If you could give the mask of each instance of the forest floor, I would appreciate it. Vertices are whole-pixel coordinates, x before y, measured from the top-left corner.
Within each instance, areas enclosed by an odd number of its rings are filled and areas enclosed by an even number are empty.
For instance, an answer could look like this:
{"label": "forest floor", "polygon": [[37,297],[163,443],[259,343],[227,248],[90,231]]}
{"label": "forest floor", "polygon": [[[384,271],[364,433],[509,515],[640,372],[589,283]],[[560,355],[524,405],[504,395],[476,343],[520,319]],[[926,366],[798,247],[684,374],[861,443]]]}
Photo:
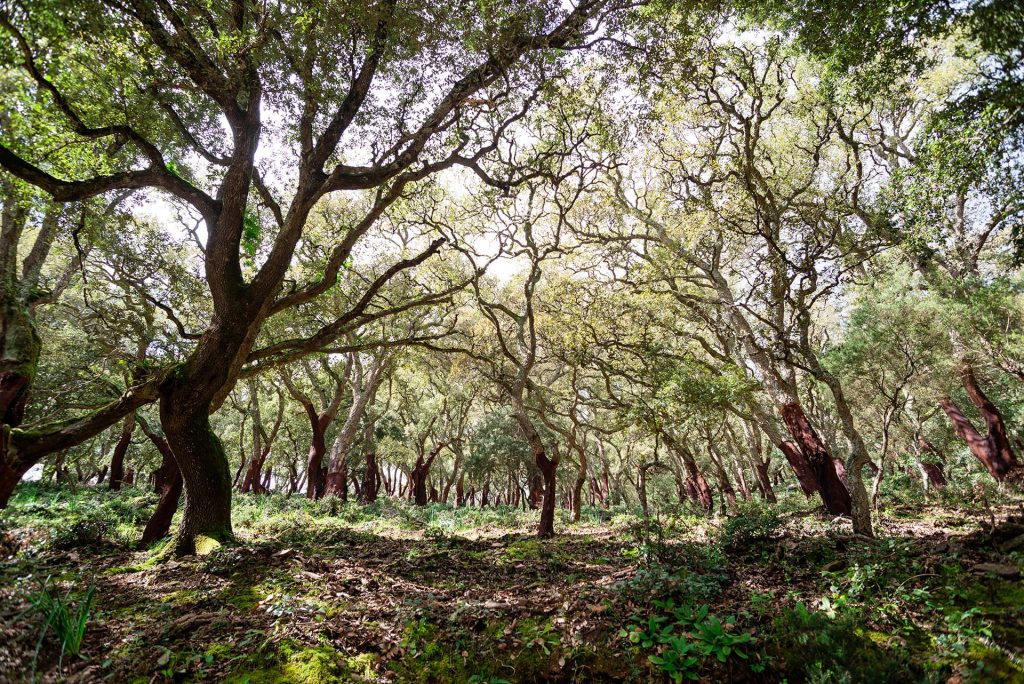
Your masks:
{"label": "forest floor", "polygon": [[[1015,500],[979,509],[920,503],[881,512],[874,541],[852,536],[847,523],[823,516],[803,497],[787,499],[779,508],[748,504],[739,515],[710,519],[688,513],[641,518],[623,509],[588,511],[579,525],[560,521],[558,537],[543,542],[532,537],[533,513],[503,509],[458,509],[383,501],[368,507],[278,497],[236,497],[235,523],[240,544],[182,560],[131,548],[156,498],[135,488],[115,494],[87,488],[71,491],[24,484],[0,519],[0,681],[147,682],[220,681],[259,684],[274,682],[587,682],[616,681],[1001,682],[1024,681],[1024,589],[1018,572],[1024,558],[1024,505]],[[43,593],[64,598],[73,617],[91,586],[96,588],[79,655],[61,654],[61,641],[32,605]]]}

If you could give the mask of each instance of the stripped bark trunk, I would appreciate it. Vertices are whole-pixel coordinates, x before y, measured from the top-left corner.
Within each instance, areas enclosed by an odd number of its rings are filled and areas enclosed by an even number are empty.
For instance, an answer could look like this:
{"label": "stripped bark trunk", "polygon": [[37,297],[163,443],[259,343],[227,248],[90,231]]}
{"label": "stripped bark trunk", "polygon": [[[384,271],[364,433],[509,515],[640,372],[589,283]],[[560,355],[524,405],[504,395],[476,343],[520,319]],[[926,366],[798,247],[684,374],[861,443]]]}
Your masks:
{"label": "stripped bark trunk", "polygon": [[987,434],[982,435],[949,397],[940,398],[939,404],[950,420],[957,435],[966,442],[973,455],[984,465],[992,477],[998,481],[1010,480],[1019,485],[1024,483],[1024,467],[1018,460],[1009,441],[1001,412],[982,390],[969,363],[964,363],[961,367],[961,380],[971,401],[981,413],[986,424]]}
{"label": "stripped bark trunk", "polygon": [[[830,453],[811,424],[799,403],[793,402],[783,406],[781,412],[783,420],[805,459],[817,483],[817,489],[827,510],[834,515],[850,515],[852,504],[850,493],[838,475]],[[794,466],[799,479],[801,472]],[[791,454],[786,452],[787,459],[791,459]],[[808,487],[804,487],[805,494]]]}
{"label": "stripped bark trunk", "polygon": [[147,522],[140,543],[140,547],[146,548],[165,536],[169,532],[173,517],[178,508],[183,488],[183,480],[170,446],[163,437],[152,430],[144,420],[139,420],[143,431],[161,454],[161,464],[154,474],[154,483],[160,498],[155,511]]}
{"label": "stripped bark trunk", "polygon": [[433,448],[428,456],[424,457],[424,454],[419,454],[416,464],[411,472],[413,491],[414,505],[421,506],[427,505],[428,501],[427,479],[431,466],[438,455],[445,446],[444,442],[439,442]]}
{"label": "stripped bark trunk", "polygon": [[116,444],[111,458],[110,471],[110,477],[108,486],[111,491],[116,491],[120,489],[123,483],[124,475],[124,460],[131,442],[132,435],[134,431],[135,423],[134,412],[124,419],[121,434]]}

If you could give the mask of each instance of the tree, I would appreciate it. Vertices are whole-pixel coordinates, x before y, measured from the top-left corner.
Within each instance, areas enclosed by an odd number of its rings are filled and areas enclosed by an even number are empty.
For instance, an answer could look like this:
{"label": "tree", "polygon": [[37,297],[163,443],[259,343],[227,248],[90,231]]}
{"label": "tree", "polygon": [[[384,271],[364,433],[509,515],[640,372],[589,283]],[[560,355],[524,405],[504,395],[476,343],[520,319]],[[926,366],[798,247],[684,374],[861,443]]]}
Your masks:
{"label": "tree", "polygon": [[[556,50],[579,44],[616,6],[606,0],[589,0],[564,10],[539,3],[515,12],[471,9],[458,3],[407,8],[391,1],[361,8],[335,2],[270,5],[242,1],[214,8],[192,4],[110,0],[82,4],[44,3],[3,11],[4,64],[20,66],[38,116],[7,129],[0,151],[0,165],[13,175],[48,192],[57,203],[71,203],[126,189],[164,192],[201,219],[205,235],[202,259],[212,312],[185,359],[159,382],[160,420],[185,482],[186,506],[175,545],[178,553],[193,553],[197,538],[230,539],[231,479],[223,446],[210,427],[209,414],[222,403],[256,350],[260,330],[269,318],[313,301],[331,289],[357,243],[407,190],[432,174],[459,164],[473,169],[531,104],[536,90],[557,68]],[[367,209],[330,250],[321,272],[303,282],[285,283],[295,250],[322,198],[336,192],[367,192]],[[355,305],[323,326],[323,335],[338,338],[364,321],[376,290],[397,273],[418,265],[441,249],[437,240],[412,257],[401,259],[369,286]],[[33,127],[52,127],[70,144],[96,155],[89,169],[72,169],[46,162],[33,148]],[[278,184],[258,153],[269,148],[289,166]],[[116,71],[116,80],[96,74]]]}

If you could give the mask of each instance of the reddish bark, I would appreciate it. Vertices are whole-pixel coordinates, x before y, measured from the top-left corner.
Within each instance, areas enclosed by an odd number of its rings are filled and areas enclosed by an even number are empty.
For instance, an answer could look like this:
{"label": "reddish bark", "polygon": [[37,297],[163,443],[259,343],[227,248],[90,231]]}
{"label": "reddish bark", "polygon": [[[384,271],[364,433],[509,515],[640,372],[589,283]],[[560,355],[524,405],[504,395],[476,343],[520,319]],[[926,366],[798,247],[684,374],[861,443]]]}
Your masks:
{"label": "reddish bark", "polygon": [[[755,472],[757,479],[758,489],[762,497],[774,504],[777,500],[770,477],[770,460],[766,460],[757,464],[755,468]],[[789,444],[791,449],[796,454],[800,454],[788,441],[783,444]],[[803,481],[800,486],[803,488]],[[812,490],[808,495],[813,494]]]}
{"label": "reddish bark", "polygon": [[541,507],[543,501],[544,489],[543,472],[536,472],[530,475],[528,482],[529,489],[527,502],[530,510],[535,510]]}
{"label": "reddish bark", "polygon": [[325,483],[324,490],[324,496],[337,496],[343,501],[347,501],[348,493],[347,479],[348,475],[347,467],[343,467],[343,469],[338,471],[326,473],[323,475]]}
{"label": "reddish bark", "polygon": [[729,506],[735,508],[736,504],[735,490],[728,477],[725,471],[720,469],[718,473],[718,478],[720,487],[728,502]]}
{"label": "reddish bark", "polygon": [[694,481],[690,478],[686,478],[684,482],[684,486],[686,495],[689,499],[699,504],[699,498]]}
{"label": "reddish bark", "polygon": [[[939,490],[947,485],[947,480],[944,473],[944,469],[941,463],[930,463],[919,460],[918,462],[924,478],[926,487],[934,487]],[[938,450],[923,436],[918,436],[918,447],[919,453],[931,453],[939,456]]]}
{"label": "reddish bark", "polygon": [[837,472],[830,454],[799,404],[794,402],[781,406],[781,414],[784,422],[810,467],[816,479],[817,490],[827,510],[834,515],[849,515],[852,510],[852,503],[849,491],[843,483]]}
{"label": "reddish bark", "polygon": [[121,434],[113,452],[110,465],[110,477],[108,486],[111,491],[118,491],[124,482],[124,460],[130,445],[132,435],[134,430],[135,420],[134,415],[131,414],[125,418]]}
{"label": "reddish bark", "polygon": [[971,452],[984,465],[995,480],[1002,481],[1008,478],[1017,481],[1024,480],[1024,469],[1018,461],[1007,436],[1005,425],[1001,413],[982,391],[970,365],[966,363],[961,370],[961,379],[971,401],[980,411],[987,427],[987,435],[982,435],[949,397],[940,398],[939,404],[950,420],[957,435],[966,442]]}
{"label": "reddish bark", "polygon": [[140,543],[140,547],[148,547],[168,533],[174,515],[178,507],[183,488],[183,480],[168,442],[160,435],[148,429],[144,422],[141,427],[162,455],[161,465],[153,475],[159,489],[160,499],[156,509],[146,525]]}
{"label": "reddish bark", "polygon": [[0,423],[16,427],[22,423],[29,395],[29,379],[26,375],[13,371],[0,373]]}
{"label": "reddish bark", "polygon": [[261,451],[259,455],[253,457],[247,470],[240,489],[241,493],[265,493],[269,486],[261,483],[260,476],[263,472],[263,467],[271,452],[271,445],[268,443]]}
{"label": "reddish bark", "polygon": [[376,501],[379,487],[376,457],[376,453],[371,451],[366,453],[365,458],[365,466],[364,477],[361,489],[361,503],[368,504]]}
{"label": "reddish bark", "polygon": [[543,479],[543,496],[538,533],[538,538],[549,538],[554,536],[554,520],[557,494],[556,485],[556,475],[558,460],[553,460],[541,454],[536,454],[536,463],[541,472]]}
{"label": "reddish bark", "polygon": [[694,459],[691,457],[684,460],[688,476],[686,480],[692,484],[692,488],[695,495],[695,499],[707,513],[713,509],[713,499],[711,491],[703,475],[700,471]]}
{"label": "reddish bark", "polygon": [[[833,458],[832,463],[836,473],[839,479],[846,488],[849,489],[849,487],[847,479],[845,466],[841,459]],[[876,469],[873,463],[869,462],[868,467],[869,470]]]}
{"label": "reddish bark", "polygon": [[783,441],[780,445],[781,450],[793,469],[802,490],[807,497],[813,496],[819,489],[817,479],[811,466],[804,455],[792,441]]}
{"label": "reddish bark", "polygon": [[323,470],[323,459],[326,452],[325,434],[334,412],[326,412],[317,414],[312,404],[306,404],[305,408],[309,419],[312,433],[312,440],[307,459],[307,478],[306,497],[312,499],[320,499],[324,494],[326,479]]}
{"label": "reddish bark", "polygon": [[428,502],[427,479],[431,465],[445,445],[444,443],[438,443],[426,458],[421,453],[411,474],[413,489],[413,496],[415,505],[420,506],[426,505]]}

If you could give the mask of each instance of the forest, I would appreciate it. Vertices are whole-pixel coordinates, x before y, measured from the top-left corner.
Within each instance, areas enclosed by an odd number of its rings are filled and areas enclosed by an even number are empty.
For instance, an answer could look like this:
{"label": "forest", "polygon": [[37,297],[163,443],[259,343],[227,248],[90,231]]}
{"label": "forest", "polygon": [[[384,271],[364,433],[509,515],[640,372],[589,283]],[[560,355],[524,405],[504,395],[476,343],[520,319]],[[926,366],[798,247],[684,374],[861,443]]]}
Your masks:
{"label": "forest", "polygon": [[1024,682],[1024,6],[1012,0],[161,0],[0,0],[0,682],[229,682],[235,684],[359,682],[809,682],[819,684]]}

